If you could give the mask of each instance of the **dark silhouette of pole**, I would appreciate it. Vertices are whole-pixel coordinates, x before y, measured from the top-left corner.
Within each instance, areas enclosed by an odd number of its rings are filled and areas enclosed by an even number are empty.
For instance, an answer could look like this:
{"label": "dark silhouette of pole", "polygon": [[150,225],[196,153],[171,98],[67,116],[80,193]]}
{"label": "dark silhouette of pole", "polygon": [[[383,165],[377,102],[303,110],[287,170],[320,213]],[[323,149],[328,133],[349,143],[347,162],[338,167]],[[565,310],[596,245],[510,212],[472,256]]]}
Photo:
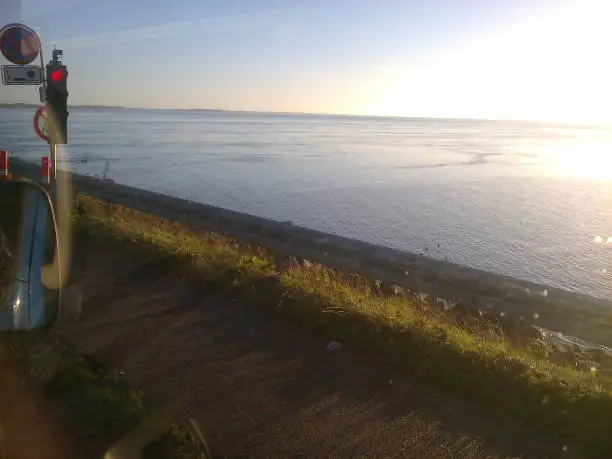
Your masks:
{"label": "dark silhouette of pole", "polygon": [[67,68],[62,62],[63,51],[54,49],[52,59],[46,66],[46,99],[48,107],[47,122],[48,124],[47,129],[49,136],[51,146],[62,144],[63,145],[67,144],[67,119],[69,114],[67,106],[68,96],[67,82],[68,78],[68,72]]}

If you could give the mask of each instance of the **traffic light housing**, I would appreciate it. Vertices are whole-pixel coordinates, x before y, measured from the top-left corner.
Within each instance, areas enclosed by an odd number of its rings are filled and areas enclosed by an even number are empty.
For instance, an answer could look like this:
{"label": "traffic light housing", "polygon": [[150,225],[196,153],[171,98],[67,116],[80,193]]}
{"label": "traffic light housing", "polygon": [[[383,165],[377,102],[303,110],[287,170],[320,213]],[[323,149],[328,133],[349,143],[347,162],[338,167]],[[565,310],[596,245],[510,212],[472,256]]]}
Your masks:
{"label": "traffic light housing", "polygon": [[67,120],[69,112],[67,107],[68,93],[67,85],[68,73],[66,66],[61,63],[54,53],[54,58],[46,67],[46,99],[48,108],[47,119],[47,130],[49,137],[50,145],[67,144]]}

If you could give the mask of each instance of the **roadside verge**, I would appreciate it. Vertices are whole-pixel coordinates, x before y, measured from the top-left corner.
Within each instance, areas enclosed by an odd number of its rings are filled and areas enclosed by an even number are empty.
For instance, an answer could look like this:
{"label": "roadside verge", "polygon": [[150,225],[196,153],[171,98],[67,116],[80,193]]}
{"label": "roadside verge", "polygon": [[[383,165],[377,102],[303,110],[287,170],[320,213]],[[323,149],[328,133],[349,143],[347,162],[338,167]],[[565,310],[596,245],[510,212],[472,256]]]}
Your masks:
{"label": "roadside verge", "polygon": [[214,291],[230,289],[248,304],[282,315],[324,334],[336,341],[346,343],[394,364],[422,380],[493,408],[525,422],[534,422],[564,436],[568,442],[584,444],[593,457],[604,457],[612,447],[609,433],[612,429],[612,380],[595,355],[585,356],[583,360],[566,364],[550,362],[550,350],[535,338],[509,332],[494,321],[468,314],[443,313],[403,290],[389,291],[380,284],[357,275],[328,268],[306,260],[292,260],[211,232],[190,230],[186,226],[127,208],[80,195],[78,204],[80,215],[75,216],[76,231],[114,240],[134,250],[140,250],[164,259],[179,273]]}

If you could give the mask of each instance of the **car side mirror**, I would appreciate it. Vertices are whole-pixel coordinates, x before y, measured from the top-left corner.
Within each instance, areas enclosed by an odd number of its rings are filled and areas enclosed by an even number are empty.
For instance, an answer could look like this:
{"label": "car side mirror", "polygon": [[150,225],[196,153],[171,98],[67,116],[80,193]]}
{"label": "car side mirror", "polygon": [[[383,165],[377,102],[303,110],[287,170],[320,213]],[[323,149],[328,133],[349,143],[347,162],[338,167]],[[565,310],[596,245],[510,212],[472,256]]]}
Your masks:
{"label": "car side mirror", "polygon": [[50,327],[58,320],[62,298],[61,265],[57,225],[53,205],[48,192],[37,183],[27,180],[0,181],[0,331],[29,330]]}

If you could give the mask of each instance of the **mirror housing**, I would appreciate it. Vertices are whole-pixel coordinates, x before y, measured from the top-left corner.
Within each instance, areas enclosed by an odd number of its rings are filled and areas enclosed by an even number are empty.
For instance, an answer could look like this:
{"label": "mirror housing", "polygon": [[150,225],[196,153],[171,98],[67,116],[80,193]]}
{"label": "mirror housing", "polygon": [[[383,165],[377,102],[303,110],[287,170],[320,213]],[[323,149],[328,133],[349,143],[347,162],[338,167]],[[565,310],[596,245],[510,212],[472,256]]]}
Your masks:
{"label": "mirror housing", "polygon": [[54,209],[48,192],[37,183],[27,180],[5,180],[0,183],[0,331],[30,330],[50,327],[57,321],[61,306],[61,276],[58,233]]}

